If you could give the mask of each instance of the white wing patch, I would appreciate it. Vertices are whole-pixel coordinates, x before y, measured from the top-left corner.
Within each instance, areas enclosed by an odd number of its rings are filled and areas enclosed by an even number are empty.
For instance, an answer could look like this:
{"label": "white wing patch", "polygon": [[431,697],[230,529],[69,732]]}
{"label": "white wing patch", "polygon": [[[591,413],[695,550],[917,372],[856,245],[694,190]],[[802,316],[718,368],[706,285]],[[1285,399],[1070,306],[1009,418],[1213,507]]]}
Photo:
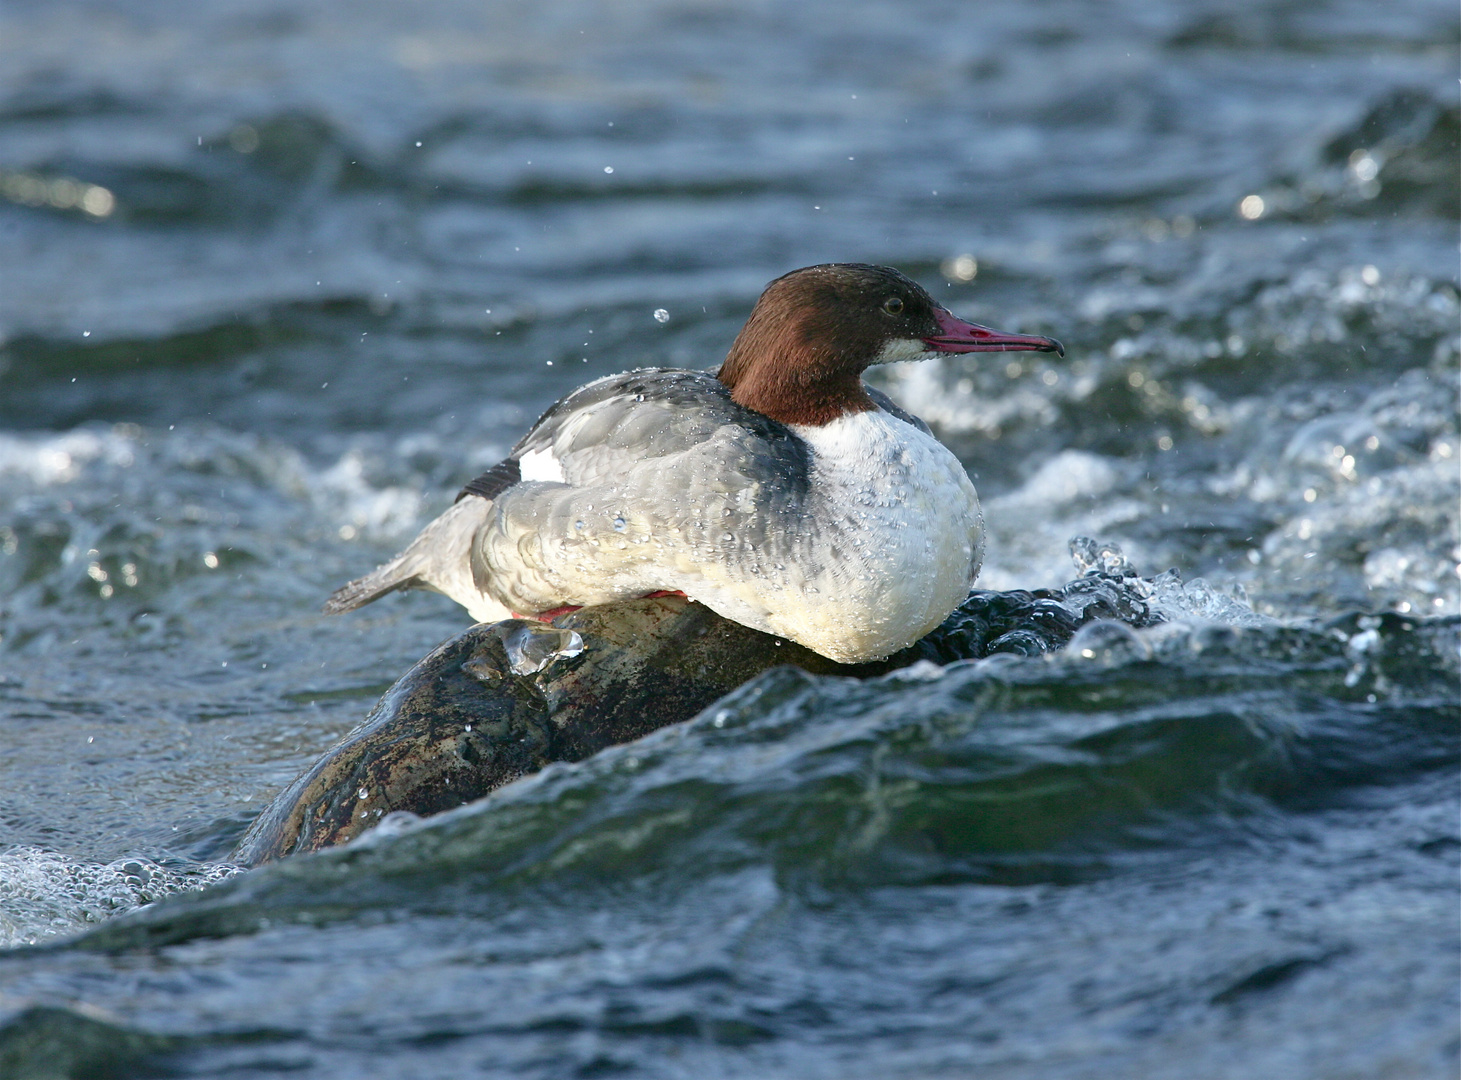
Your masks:
{"label": "white wing patch", "polygon": [[561,465],[550,446],[524,454],[519,462],[521,479],[524,482],[565,482],[565,476]]}

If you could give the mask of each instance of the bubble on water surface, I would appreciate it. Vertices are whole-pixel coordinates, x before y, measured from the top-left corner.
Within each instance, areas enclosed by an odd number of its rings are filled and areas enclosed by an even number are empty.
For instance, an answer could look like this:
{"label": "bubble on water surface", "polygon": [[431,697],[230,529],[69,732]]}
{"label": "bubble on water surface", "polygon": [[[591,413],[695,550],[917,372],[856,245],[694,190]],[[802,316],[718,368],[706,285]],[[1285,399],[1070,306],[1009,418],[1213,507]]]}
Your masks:
{"label": "bubble on water surface", "polygon": [[199,865],[182,869],[165,867],[147,858],[127,858],[105,863],[89,863],[32,847],[18,847],[0,852],[0,948],[9,948],[70,934],[173,893],[193,891],[235,875],[242,868],[221,864]]}

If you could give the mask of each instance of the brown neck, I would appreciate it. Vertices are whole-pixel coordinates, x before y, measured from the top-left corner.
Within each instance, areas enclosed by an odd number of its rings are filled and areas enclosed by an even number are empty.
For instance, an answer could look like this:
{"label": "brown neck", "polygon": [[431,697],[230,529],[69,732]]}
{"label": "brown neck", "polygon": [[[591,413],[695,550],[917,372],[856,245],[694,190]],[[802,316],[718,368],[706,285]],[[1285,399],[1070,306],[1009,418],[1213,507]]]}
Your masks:
{"label": "brown neck", "polygon": [[799,325],[790,325],[785,321],[756,311],[733,344],[717,376],[731,391],[734,402],[788,425],[823,425],[845,414],[877,409],[861,382],[861,367],[824,344],[819,347],[812,342],[827,342],[831,335],[819,335],[814,319],[802,319]]}

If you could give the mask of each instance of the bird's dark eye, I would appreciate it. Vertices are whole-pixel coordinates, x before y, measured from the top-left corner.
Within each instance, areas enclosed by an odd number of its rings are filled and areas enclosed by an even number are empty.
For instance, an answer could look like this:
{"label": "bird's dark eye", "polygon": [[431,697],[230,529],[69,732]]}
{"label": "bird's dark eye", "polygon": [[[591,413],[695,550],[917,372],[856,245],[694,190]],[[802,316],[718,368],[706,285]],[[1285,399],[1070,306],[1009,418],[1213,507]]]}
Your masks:
{"label": "bird's dark eye", "polygon": [[897,296],[893,296],[886,299],[883,303],[882,307],[885,312],[891,315],[898,315],[903,312],[905,305],[903,299]]}

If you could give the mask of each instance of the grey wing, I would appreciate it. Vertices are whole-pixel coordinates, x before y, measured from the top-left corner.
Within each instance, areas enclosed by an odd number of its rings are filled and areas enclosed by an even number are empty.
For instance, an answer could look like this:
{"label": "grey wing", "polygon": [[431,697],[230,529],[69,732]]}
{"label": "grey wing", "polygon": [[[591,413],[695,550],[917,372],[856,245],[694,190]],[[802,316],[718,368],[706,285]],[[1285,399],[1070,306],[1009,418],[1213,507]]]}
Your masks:
{"label": "grey wing", "polygon": [[574,463],[565,467],[565,478],[576,483],[589,482],[600,470],[596,465],[610,469],[630,458],[641,461],[683,451],[710,437],[725,424],[753,414],[731,402],[728,389],[709,373],[674,369],[642,369],[596,379],[553,404],[512,449],[508,457],[464,486],[457,496],[478,495],[491,500],[522,480],[522,458],[547,452],[558,462],[570,457]]}
{"label": "grey wing", "polygon": [[777,532],[801,518],[810,486],[811,449],[786,426],[734,403],[725,387],[707,373],[648,369],[592,383],[554,407],[517,447],[523,480],[495,498],[491,527],[481,534],[473,556],[473,576],[512,610],[537,611],[565,604],[603,603],[664,588],[692,591],[705,573],[727,564],[786,563],[790,556],[778,553]]}
{"label": "grey wing", "polygon": [[[715,492],[752,483],[759,469],[802,478],[802,491],[810,466],[805,445],[783,426],[732,402],[727,388],[708,373],[669,369],[645,369],[600,379],[577,390],[550,408],[504,460],[465,485],[451,509],[429,525],[405,551],[372,573],[339,589],[325,605],[329,613],[348,611],[398,588],[428,587],[444,593],[476,612],[491,576],[481,558],[480,531],[495,522],[498,530],[533,531],[535,522],[574,485],[595,490],[589,501],[606,494],[658,487],[663,498],[646,508],[663,517],[694,485],[664,486],[654,474],[665,459],[684,458],[698,449],[717,452]],[[525,458],[533,478],[557,474],[567,483],[523,483]],[[548,534],[561,535],[561,521]],[[532,458],[545,453],[553,463]],[[535,610],[525,601],[520,610]]]}
{"label": "grey wing", "polygon": [[519,462],[530,455],[549,454],[569,485],[613,485],[628,472],[685,455],[713,440],[742,449],[726,464],[730,469],[774,469],[781,477],[806,477],[810,464],[808,448],[788,427],[732,402],[729,389],[710,373],[675,369],[643,369],[601,379],[578,390],[550,410],[512,452]]}

